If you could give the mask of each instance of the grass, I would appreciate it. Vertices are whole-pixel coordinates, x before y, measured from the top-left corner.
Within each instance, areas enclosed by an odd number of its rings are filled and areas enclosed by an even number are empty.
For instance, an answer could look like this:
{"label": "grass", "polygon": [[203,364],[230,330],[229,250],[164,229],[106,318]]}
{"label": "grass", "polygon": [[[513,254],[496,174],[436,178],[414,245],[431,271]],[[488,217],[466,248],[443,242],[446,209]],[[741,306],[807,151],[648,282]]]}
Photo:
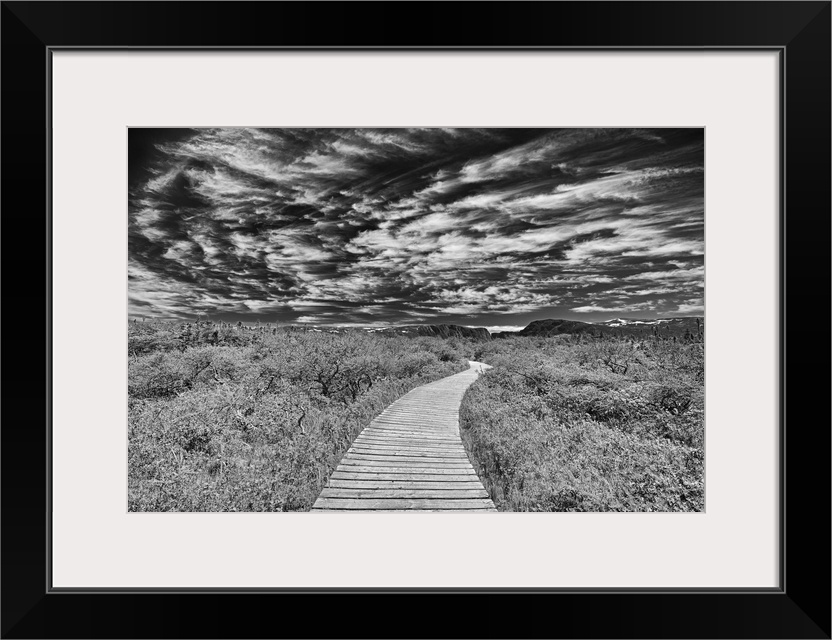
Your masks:
{"label": "grass", "polygon": [[415,387],[467,368],[461,342],[438,339],[367,335],[357,330],[336,334],[295,331],[255,331],[221,326],[216,336],[182,332],[177,324],[144,322],[129,324],[128,503],[129,511],[304,511],[310,508],[331,472],[361,429],[393,401]]}
{"label": "grass", "polygon": [[486,343],[473,357],[494,366],[466,392],[460,414],[461,432],[470,457],[500,511],[701,511],[704,507],[704,345],[656,340],[633,343],[611,339],[586,341],[516,337]]}

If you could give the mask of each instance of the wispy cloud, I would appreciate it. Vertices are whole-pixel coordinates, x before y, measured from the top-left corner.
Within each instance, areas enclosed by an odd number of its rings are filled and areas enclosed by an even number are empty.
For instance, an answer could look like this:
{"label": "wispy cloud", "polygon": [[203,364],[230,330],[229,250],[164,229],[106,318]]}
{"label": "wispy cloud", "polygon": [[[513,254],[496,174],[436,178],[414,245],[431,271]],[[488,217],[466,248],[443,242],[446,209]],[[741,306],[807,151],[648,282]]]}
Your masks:
{"label": "wispy cloud", "polygon": [[131,143],[150,149],[130,170],[129,223],[130,313],[139,316],[240,318],[285,322],[374,324],[431,320],[515,327],[530,317],[640,312],[648,316],[702,312],[704,233],[703,133],[701,129],[536,129],[196,129],[174,137],[157,130],[131,130]]}

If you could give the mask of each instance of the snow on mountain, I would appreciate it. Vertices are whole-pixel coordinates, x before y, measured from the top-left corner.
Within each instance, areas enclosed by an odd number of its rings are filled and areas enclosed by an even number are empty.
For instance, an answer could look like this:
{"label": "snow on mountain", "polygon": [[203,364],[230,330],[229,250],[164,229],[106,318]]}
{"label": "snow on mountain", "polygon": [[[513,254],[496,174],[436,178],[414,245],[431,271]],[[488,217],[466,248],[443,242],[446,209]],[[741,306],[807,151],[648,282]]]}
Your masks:
{"label": "snow on mountain", "polygon": [[600,323],[612,327],[619,327],[627,325],[654,325],[670,321],[669,319],[641,320],[622,318],[618,318]]}

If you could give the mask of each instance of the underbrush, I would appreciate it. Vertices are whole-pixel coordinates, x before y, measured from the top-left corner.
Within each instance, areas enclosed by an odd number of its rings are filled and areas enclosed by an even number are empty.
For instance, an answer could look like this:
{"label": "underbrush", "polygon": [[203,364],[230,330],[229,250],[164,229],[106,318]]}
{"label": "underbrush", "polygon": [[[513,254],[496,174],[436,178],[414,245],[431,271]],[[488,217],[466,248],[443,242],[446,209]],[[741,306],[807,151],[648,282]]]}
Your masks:
{"label": "underbrush", "polygon": [[460,413],[461,433],[482,479],[500,511],[701,511],[704,507],[704,345],[663,341],[628,342],[608,339],[583,342],[516,337],[481,345],[474,357],[494,366],[467,391]]}
{"label": "underbrush", "polygon": [[415,387],[466,369],[466,346],[462,341],[370,335],[355,330],[336,334],[307,332],[250,332],[228,329],[228,340],[215,344],[183,343],[173,324],[143,323],[130,330],[129,386],[128,507],[130,511],[296,511],[309,509],[335,467],[359,431],[394,400]]}

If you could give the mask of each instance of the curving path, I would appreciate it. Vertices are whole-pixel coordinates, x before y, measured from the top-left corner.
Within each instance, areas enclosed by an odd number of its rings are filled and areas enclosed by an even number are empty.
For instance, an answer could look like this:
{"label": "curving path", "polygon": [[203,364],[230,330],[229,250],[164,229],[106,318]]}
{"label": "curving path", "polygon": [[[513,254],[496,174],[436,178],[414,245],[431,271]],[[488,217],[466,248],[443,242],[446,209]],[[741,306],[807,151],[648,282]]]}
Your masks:
{"label": "curving path", "polygon": [[314,511],[356,510],[361,511],[497,511],[469,461],[460,438],[458,417],[461,400],[466,390],[489,365],[471,361],[469,370],[414,389],[390,405],[361,432],[343,458],[313,506]]}

